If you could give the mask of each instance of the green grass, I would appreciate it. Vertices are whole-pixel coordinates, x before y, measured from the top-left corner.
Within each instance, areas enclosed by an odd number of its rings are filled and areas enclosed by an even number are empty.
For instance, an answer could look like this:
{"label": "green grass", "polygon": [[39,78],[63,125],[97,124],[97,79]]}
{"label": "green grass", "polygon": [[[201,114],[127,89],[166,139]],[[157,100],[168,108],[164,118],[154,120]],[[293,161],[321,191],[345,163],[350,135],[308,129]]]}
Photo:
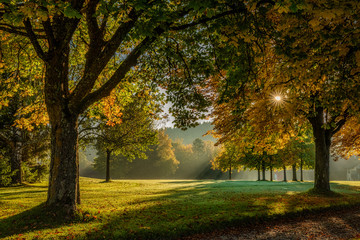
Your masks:
{"label": "green grass", "polygon": [[210,231],[217,228],[282,216],[295,214],[301,211],[309,211],[331,207],[351,205],[360,203],[360,182],[332,182],[332,189],[339,193],[331,197],[322,197],[307,193],[314,183],[308,182],[303,183],[227,181],[188,181],[166,180],[127,180],[104,183],[103,180],[82,178],[81,183],[82,202],[77,219],[71,222],[52,213],[47,213],[43,204],[46,200],[47,188],[45,183],[18,187],[0,188],[0,238],[51,239],[57,238],[72,239],[156,239],[160,238],[167,239],[175,238],[198,232]]}

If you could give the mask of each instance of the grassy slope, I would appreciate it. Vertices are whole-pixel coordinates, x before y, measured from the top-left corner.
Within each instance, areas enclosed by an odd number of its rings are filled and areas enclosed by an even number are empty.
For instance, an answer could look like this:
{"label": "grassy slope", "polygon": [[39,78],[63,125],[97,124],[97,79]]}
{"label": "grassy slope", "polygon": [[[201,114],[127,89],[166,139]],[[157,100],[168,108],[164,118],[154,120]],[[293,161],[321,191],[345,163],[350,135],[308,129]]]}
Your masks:
{"label": "grassy slope", "polygon": [[63,218],[46,214],[41,203],[45,201],[47,188],[45,184],[35,184],[22,187],[0,188],[0,238],[24,238],[28,239],[45,238],[61,238],[120,239],[135,239],[173,238],[193,233],[249,221],[301,211],[305,209],[315,209],[338,205],[346,205],[360,202],[360,182],[332,182],[332,189],[342,194],[335,197],[324,197],[310,196],[304,192],[312,187],[312,183],[255,182],[223,181],[126,180],[103,183],[102,180],[81,178],[82,202],[77,220],[72,222],[66,222]]}

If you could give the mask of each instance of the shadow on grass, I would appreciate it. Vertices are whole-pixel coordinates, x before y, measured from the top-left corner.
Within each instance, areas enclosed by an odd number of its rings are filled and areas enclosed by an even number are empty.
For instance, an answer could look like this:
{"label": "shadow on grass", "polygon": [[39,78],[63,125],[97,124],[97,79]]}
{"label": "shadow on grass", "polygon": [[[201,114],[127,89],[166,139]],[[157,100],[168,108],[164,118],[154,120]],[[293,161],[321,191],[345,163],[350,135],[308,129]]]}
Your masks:
{"label": "shadow on grass", "polygon": [[[275,219],[293,218],[303,215],[320,213],[330,208],[339,209],[346,207],[350,203],[346,202],[338,205],[334,203],[338,200],[343,200],[341,194],[324,199],[304,193],[297,193],[290,196],[285,193],[272,193],[266,192],[262,194],[247,194],[243,192],[231,192],[217,191],[224,183],[227,187],[228,182],[200,183],[201,184],[185,186],[157,193],[157,196],[146,199],[140,199],[128,204],[131,205],[139,204],[139,210],[122,211],[110,216],[102,222],[102,226],[89,231],[84,237],[88,239],[98,239],[102,238],[117,239],[174,239],[197,233],[206,232],[229,227],[241,225],[246,226],[250,224],[260,223]],[[283,212],[276,212],[276,207],[272,207],[278,203],[282,204]],[[324,201],[320,207],[315,206],[319,200]],[[293,183],[300,185],[304,183]],[[303,208],[299,205],[303,203]]]}
{"label": "shadow on grass", "polygon": [[46,207],[45,203],[41,203],[41,204],[37,206],[13,216],[0,220],[0,238],[8,237],[15,234],[23,234],[27,232],[38,231],[46,229],[51,229],[56,228],[73,223],[80,220],[78,216],[75,216],[75,221],[74,219],[70,219],[60,213]]}
{"label": "shadow on grass", "polygon": [[[120,206],[122,210],[118,210],[101,215],[95,220],[96,226],[87,226],[86,232],[80,233],[75,238],[98,239],[173,239],[197,233],[206,232],[233,226],[252,224],[278,218],[297,216],[303,212],[312,212],[315,210],[306,210],[318,201],[317,197],[310,196],[305,193],[297,193],[290,195],[286,193],[288,186],[292,185],[291,190],[306,191],[313,184],[305,185],[301,183],[274,183],[282,188],[281,192],[277,191],[271,192],[271,185],[255,182],[243,183],[245,182],[227,181],[216,182],[208,181],[169,181],[169,183],[183,182],[184,185],[171,189],[156,192],[153,196],[144,198],[139,194],[139,198]],[[52,215],[42,204],[27,211],[0,221],[0,238],[30,231],[57,228],[72,223],[81,225],[80,221],[69,221],[60,216]],[[257,192],[251,194],[247,193],[247,188],[257,188],[261,188],[262,193]],[[283,204],[278,207],[286,213],[275,212],[277,204]],[[326,199],[325,205],[337,200],[336,198]],[[304,211],[300,206],[304,204]],[[189,183],[200,183],[194,185]],[[335,185],[331,184],[336,187],[342,187]]]}
{"label": "shadow on grass", "polygon": [[[204,183],[190,189],[186,187],[181,187],[174,189],[160,192],[154,197],[144,200],[135,201],[127,204],[132,205],[137,204],[140,206],[138,209],[122,211],[112,215],[107,219],[104,219],[100,228],[89,229],[85,236],[79,236],[88,239],[99,239],[103,238],[110,239],[173,239],[196,233],[208,231],[229,226],[236,223],[253,222],[257,221],[261,216],[269,210],[266,206],[254,205],[255,199],[246,199],[241,195],[242,201],[234,201],[234,206],[223,206],[223,201],[222,197],[229,197],[231,196],[223,193],[221,198],[211,187],[207,187]],[[232,216],[228,216],[229,208],[235,208],[239,212],[233,212]]]}

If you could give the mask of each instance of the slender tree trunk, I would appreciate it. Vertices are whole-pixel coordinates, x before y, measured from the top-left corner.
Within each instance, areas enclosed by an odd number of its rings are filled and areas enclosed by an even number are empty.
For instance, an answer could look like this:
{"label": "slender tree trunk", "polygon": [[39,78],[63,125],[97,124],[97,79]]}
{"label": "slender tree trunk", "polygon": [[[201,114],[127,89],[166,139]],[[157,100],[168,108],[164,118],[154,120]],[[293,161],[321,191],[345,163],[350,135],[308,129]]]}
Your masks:
{"label": "slender tree trunk", "polygon": [[12,184],[22,184],[22,149],[21,142],[16,140],[13,142],[13,146],[10,159],[11,170],[12,171],[10,172],[14,174],[11,176],[11,180]]}
{"label": "slender tree trunk", "polygon": [[292,173],[293,176],[292,181],[297,181],[296,166],[296,164],[293,164],[292,167],[292,171],[293,175]]}
{"label": "slender tree trunk", "polygon": [[266,172],[265,162],[266,161],[262,161],[262,181],[266,181],[265,170]]}
{"label": "slender tree trunk", "polygon": [[262,180],[261,179],[261,176],[260,171],[261,173],[260,167],[259,165],[258,170],[258,181]]}
{"label": "slender tree trunk", "polygon": [[301,159],[300,164],[300,179],[301,177],[300,181],[303,182],[303,159]]}
{"label": "slender tree trunk", "polygon": [[111,150],[107,149],[106,149],[107,158],[106,159],[106,182],[110,182],[110,164]]}
{"label": "slender tree trunk", "polygon": [[283,181],[286,182],[287,182],[286,170],[286,166],[284,165],[283,167],[284,177]]}
{"label": "slender tree trunk", "polygon": [[270,181],[273,181],[273,168],[274,167],[270,166]]}
{"label": "slender tree trunk", "polygon": [[315,117],[309,118],[313,128],[313,133],[315,140],[315,176],[314,191],[320,193],[325,193],[330,192],[329,171],[329,166],[330,148],[332,132],[330,129],[327,130],[323,128],[324,122],[324,112],[322,108],[319,107],[316,109],[317,113]]}

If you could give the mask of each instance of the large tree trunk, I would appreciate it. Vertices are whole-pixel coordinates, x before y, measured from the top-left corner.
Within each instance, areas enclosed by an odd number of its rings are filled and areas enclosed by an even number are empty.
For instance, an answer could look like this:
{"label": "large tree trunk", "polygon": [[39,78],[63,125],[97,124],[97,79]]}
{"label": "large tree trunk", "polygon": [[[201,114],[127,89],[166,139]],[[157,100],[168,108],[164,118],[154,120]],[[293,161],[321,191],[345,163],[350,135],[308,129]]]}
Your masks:
{"label": "large tree trunk", "polygon": [[297,179],[296,168],[296,164],[293,164],[292,167],[292,176],[293,174],[292,178],[293,176],[292,181],[299,181]]}
{"label": "large tree trunk", "polygon": [[110,164],[111,150],[107,149],[106,152],[107,155],[106,160],[106,182],[110,182]]}
{"label": "large tree trunk", "polygon": [[79,192],[79,171],[78,148],[78,115],[76,107],[70,104],[70,96],[68,84],[68,76],[69,56],[70,48],[67,46],[52,55],[52,59],[50,59],[46,66],[45,99],[50,120],[51,130],[51,157],[47,205],[51,206],[68,214],[71,215],[76,211],[76,204],[80,201]]}
{"label": "large tree trunk", "polygon": [[77,117],[68,117],[64,116],[60,122],[56,123],[52,123],[51,136],[51,158],[50,171],[49,186],[47,204],[54,207],[62,209],[69,213],[76,211],[76,204],[80,198],[79,197],[79,191],[78,187],[79,179],[79,163],[77,151],[78,151],[78,144]]}
{"label": "large tree trunk", "polygon": [[323,128],[324,122],[324,112],[322,108],[319,107],[316,109],[317,113],[315,117],[309,118],[311,124],[313,128],[313,133],[315,140],[315,176],[314,191],[318,193],[325,193],[330,192],[329,171],[330,143],[331,145],[331,130],[327,130]]}

